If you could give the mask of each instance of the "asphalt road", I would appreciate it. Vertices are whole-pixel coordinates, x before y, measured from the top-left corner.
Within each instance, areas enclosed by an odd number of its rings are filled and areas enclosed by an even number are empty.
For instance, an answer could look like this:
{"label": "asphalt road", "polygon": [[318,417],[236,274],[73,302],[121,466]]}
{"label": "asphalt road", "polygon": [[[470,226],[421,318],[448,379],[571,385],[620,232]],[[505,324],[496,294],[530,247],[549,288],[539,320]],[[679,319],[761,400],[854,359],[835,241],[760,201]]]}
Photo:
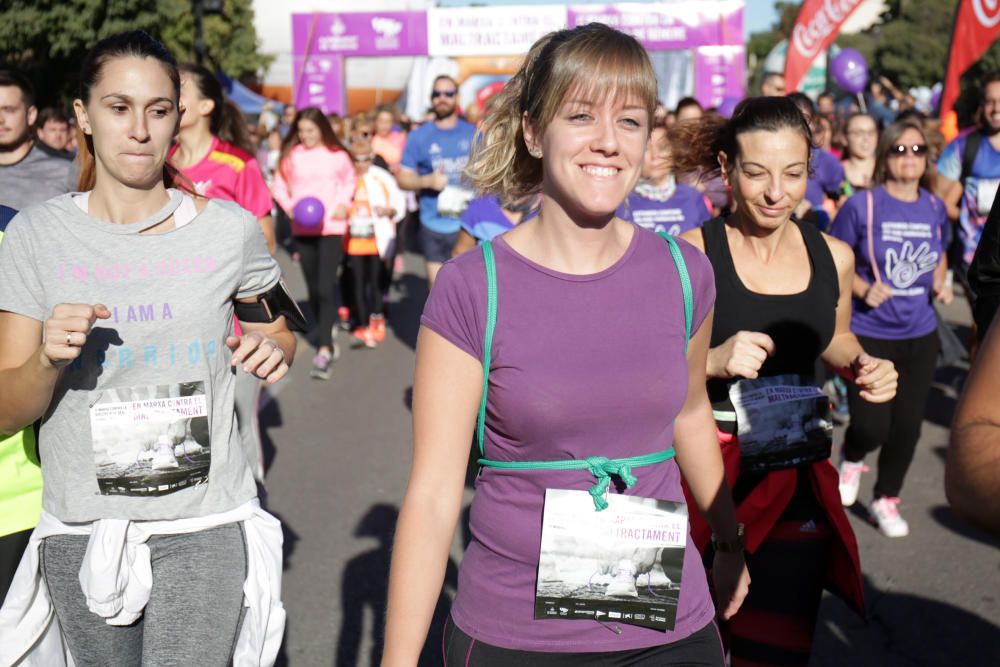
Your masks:
{"label": "asphalt road", "polygon": [[[345,350],[331,380],[322,383],[307,377],[313,348],[301,341],[290,377],[264,397],[261,418],[267,460],[267,507],[283,521],[287,541],[283,599],[289,614],[286,640],[278,663],[300,667],[326,666],[351,667],[377,664],[385,604],[392,532],[409,473],[411,439],[409,406],[419,314],[427,294],[418,259],[406,256],[407,271],[394,292],[388,340],[376,350]],[[961,364],[939,371],[927,410],[922,438],[903,493],[902,513],[911,525],[911,536],[893,541],[883,537],[868,523],[862,504],[848,510],[860,545],[867,592],[867,618],[856,617],[840,600],[828,595],[823,601],[812,666],[1000,667],[1000,543],[961,522],[948,509],[943,490],[943,468],[950,416],[966,369]],[[462,549],[456,534],[453,559],[439,605],[438,623],[445,617]],[[299,268],[282,255],[287,281],[296,295],[305,296]],[[963,332],[970,318],[964,303],[955,302],[944,314]],[[424,663],[440,666],[440,638],[430,638]],[[874,474],[863,480],[861,501],[870,500]]]}

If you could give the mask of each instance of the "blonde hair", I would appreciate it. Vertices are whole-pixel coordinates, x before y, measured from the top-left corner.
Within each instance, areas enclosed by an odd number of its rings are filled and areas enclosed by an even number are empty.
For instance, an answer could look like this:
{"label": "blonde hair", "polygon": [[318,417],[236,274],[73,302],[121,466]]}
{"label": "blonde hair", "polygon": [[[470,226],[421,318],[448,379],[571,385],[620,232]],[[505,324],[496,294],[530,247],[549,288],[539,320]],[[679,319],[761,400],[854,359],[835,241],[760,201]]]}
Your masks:
{"label": "blonde hair", "polygon": [[657,81],[647,53],[635,38],[600,23],[591,23],[575,28],[553,32],[538,40],[531,48],[517,73],[491,101],[490,111],[478,132],[466,171],[466,178],[478,192],[514,200],[539,191],[542,180],[542,162],[528,153],[522,126],[523,117],[536,134],[541,135],[560,109],[569,93],[575,93],[588,100],[602,100],[610,96],[636,99],[647,111],[651,124],[657,101]]}

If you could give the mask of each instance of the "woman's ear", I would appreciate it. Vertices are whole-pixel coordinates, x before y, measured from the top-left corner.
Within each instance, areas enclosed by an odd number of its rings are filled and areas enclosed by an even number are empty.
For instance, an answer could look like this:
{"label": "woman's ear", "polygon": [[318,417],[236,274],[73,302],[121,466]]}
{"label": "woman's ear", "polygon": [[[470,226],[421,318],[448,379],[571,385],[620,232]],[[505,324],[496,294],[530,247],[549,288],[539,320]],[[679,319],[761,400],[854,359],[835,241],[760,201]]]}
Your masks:
{"label": "woman's ear", "polygon": [[731,166],[727,154],[723,151],[719,151],[716,158],[721,170],[721,177],[724,183],[728,187],[732,187],[730,176],[730,170]]}
{"label": "woman's ear", "polygon": [[524,112],[521,119],[522,131],[524,138],[525,144],[530,155],[537,159],[542,158],[542,151],[540,139],[536,134],[526,112]]}
{"label": "woman's ear", "polygon": [[80,99],[75,99],[73,103],[74,112],[77,120],[77,124],[86,135],[91,135],[92,133],[88,116],[84,102]]}

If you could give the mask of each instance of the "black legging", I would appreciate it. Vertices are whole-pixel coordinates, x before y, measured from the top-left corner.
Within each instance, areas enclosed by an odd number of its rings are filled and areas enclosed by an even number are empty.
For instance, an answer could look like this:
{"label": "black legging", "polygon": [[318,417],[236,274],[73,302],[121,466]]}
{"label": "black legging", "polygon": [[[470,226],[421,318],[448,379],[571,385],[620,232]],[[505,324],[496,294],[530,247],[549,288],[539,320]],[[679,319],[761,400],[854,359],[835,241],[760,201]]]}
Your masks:
{"label": "black legging", "polygon": [[847,460],[856,462],[864,459],[865,455],[879,448],[877,479],[874,490],[874,497],[898,497],[919,440],[926,404],[935,369],[939,346],[937,331],[918,338],[901,340],[888,340],[857,336],[866,353],[893,362],[899,374],[897,391],[893,400],[887,403],[873,404],[861,399],[857,385],[848,382],[848,396],[851,420],[845,436],[844,451]]}
{"label": "black legging", "polygon": [[379,279],[382,262],[378,255],[353,255],[348,257],[348,262],[352,273],[354,300],[359,326],[368,326],[370,315],[382,315],[382,293],[379,287]]}
{"label": "black legging", "polygon": [[343,254],[343,235],[330,235],[328,236],[296,236],[295,240],[308,292],[309,301],[318,330],[317,343],[318,347],[332,347],[332,328],[337,320],[337,310],[339,303],[338,272]]}

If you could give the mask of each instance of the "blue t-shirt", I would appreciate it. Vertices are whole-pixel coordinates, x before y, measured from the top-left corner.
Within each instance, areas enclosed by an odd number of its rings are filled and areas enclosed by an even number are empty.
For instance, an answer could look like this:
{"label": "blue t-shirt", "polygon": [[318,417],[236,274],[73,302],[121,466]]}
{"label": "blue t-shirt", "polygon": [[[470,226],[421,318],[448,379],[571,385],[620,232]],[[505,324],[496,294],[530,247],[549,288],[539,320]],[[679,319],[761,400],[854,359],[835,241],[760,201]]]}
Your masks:
{"label": "blue t-shirt", "polygon": [[[993,146],[985,135],[982,140],[968,177],[964,185],[964,191],[960,206],[960,217],[957,233],[963,245],[963,259],[967,266],[972,260],[1000,182],[1000,153]],[[968,134],[956,138],[946,147],[938,161],[938,170],[941,175],[951,180],[958,181],[961,177],[962,161]]]}
{"label": "blue t-shirt", "polygon": [[[947,221],[945,206],[939,198],[922,189],[916,202],[904,202],[893,197],[880,185],[873,190],[872,247],[880,278],[892,291],[893,296],[876,308],[871,308],[861,299],[853,298],[851,329],[856,334],[879,339],[898,340],[915,338],[929,334],[936,329],[936,318],[932,303],[934,272],[940,263],[946,249]],[[831,235],[847,243],[855,251],[855,272],[870,283],[875,281],[868,241],[867,192],[859,192],[846,201],[830,228]]]}
{"label": "blue t-shirt", "polygon": [[[460,187],[460,179],[468,160],[475,129],[472,124],[459,119],[454,129],[442,130],[433,121],[420,126],[409,135],[401,160],[401,166],[422,176],[439,170],[448,177],[449,186]],[[420,222],[431,231],[443,234],[456,233],[461,227],[460,218],[440,215],[438,211],[438,192],[431,190],[423,190],[419,192]]]}
{"label": "blue t-shirt", "polygon": [[689,230],[700,226],[710,219],[711,215],[705,203],[705,196],[693,187],[678,183],[675,192],[669,199],[662,201],[646,197],[636,190],[630,193],[617,212],[618,217],[654,232],[666,232],[673,236],[677,236]]}
{"label": "blue t-shirt", "polygon": [[805,197],[812,205],[814,209],[821,209],[826,195],[839,192],[845,179],[845,172],[841,163],[833,154],[825,150],[813,147],[811,151],[811,167],[812,173],[808,179]]}
{"label": "blue t-shirt", "polygon": [[490,240],[514,227],[514,225],[504,213],[497,198],[491,195],[474,198],[469,204],[466,210],[461,217],[461,227],[480,243]]}

